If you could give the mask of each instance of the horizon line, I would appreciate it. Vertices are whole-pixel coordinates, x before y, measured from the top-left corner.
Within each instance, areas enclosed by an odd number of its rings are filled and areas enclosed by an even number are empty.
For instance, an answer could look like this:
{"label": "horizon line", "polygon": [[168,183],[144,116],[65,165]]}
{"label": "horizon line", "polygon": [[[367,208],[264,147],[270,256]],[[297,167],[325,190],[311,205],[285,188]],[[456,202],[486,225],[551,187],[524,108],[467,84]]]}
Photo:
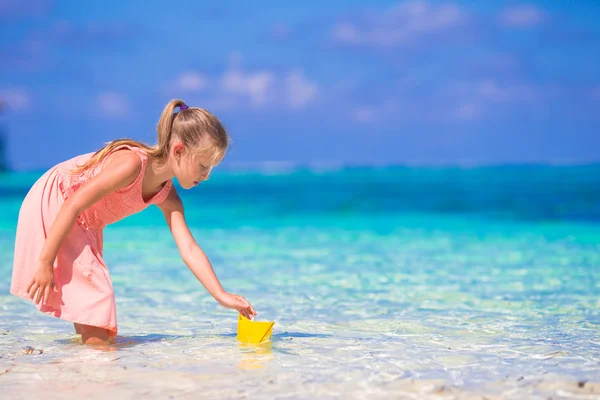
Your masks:
{"label": "horizon line", "polygon": [[[224,162],[216,168],[229,171],[289,172],[304,170],[315,170],[320,171],[362,168],[396,168],[445,169],[462,168],[460,169],[483,168],[516,167],[587,167],[600,166],[600,160],[565,160],[522,161],[474,161],[470,160],[456,161],[424,161],[402,162],[357,162],[323,161],[298,162],[281,160],[240,162],[242,161]],[[15,173],[21,173],[45,171],[53,167],[54,165],[47,166],[29,167],[24,166],[18,167],[10,165],[2,172]]]}

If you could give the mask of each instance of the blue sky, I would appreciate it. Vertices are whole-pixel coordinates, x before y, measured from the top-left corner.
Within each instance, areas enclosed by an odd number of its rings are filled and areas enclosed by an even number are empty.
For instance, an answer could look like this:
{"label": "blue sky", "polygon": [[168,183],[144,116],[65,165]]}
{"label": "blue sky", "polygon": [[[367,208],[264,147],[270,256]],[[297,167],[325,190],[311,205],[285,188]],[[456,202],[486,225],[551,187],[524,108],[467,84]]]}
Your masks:
{"label": "blue sky", "polygon": [[397,1],[257,2],[228,1],[212,2],[92,1],[0,0],[0,97],[9,104],[1,120],[9,137],[9,160],[16,169],[44,168],[79,153],[95,150],[107,141],[124,136],[153,143],[157,118],[167,101],[176,97],[214,112],[226,125],[235,144],[223,164],[238,165],[271,162],[314,164],[418,164],[581,163],[600,161],[600,3],[595,1],[559,2],[473,1]]}

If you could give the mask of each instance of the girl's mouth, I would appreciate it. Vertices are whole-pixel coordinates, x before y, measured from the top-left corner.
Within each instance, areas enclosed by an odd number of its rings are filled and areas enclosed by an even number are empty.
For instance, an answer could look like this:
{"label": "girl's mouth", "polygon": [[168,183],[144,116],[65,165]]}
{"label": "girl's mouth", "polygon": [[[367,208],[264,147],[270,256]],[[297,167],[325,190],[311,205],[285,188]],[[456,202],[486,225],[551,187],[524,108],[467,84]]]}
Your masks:
{"label": "girl's mouth", "polygon": [[199,182],[195,181],[193,182],[194,186],[197,186],[199,184],[197,183]]}

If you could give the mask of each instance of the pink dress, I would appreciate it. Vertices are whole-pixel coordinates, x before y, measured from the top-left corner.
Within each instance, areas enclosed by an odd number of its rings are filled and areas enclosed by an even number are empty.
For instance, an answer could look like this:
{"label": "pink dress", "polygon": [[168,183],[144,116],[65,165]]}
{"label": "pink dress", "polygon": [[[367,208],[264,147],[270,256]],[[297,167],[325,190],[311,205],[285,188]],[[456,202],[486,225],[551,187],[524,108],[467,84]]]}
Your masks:
{"label": "pink dress", "polygon": [[[167,181],[163,188],[149,200],[144,201],[142,194],[142,182],[148,159],[146,152],[141,148],[123,145],[114,150],[127,148],[139,155],[142,165],[140,173],[130,185],[103,198],[80,215],[60,248],[54,264],[55,291],[46,304],[36,305],[40,311],[71,322],[109,329],[112,336],[117,335],[117,326],[115,298],[109,271],[102,258],[103,250],[103,228],[127,216],[140,211],[152,204],[159,204],[165,200],[172,186],[171,180]],[[102,170],[103,162],[79,174],[73,174],[70,170],[88,160],[94,153],[88,153],[60,163],[41,176],[27,194],[20,208],[16,237],[12,278],[10,290],[12,294],[28,299],[27,288],[33,277],[48,232],[64,201],[82,185]]]}

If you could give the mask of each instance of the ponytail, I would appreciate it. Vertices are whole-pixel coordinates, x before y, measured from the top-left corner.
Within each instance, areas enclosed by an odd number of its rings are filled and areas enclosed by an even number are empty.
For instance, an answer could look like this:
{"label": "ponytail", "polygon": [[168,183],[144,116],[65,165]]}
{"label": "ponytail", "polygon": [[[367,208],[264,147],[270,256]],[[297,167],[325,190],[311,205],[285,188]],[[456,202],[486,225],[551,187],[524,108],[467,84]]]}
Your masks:
{"label": "ponytail", "polygon": [[[198,108],[189,108],[181,99],[174,99],[169,102],[164,109],[157,124],[157,134],[158,138],[156,146],[149,146],[143,143],[129,139],[119,139],[108,143],[94,154],[82,165],[72,169],[72,173],[80,173],[98,164],[115,149],[122,145],[143,148],[150,157],[164,160],[168,155],[174,130],[177,137],[187,146],[199,148],[204,147],[214,153],[215,158],[223,155],[228,146],[228,137],[224,128],[216,117],[204,109]],[[174,129],[174,121],[179,116],[176,125]],[[175,113],[175,109],[179,107],[179,112]]]}
{"label": "ponytail", "polygon": [[164,158],[168,153],[172,132],[173,122],[177,114],[174,114],[175,108],[184,106],[185,104],[183,100],[175,99],[170,101],[164,109],[160,117],[157,128],[158,142],[151,154],[159,158]]}

